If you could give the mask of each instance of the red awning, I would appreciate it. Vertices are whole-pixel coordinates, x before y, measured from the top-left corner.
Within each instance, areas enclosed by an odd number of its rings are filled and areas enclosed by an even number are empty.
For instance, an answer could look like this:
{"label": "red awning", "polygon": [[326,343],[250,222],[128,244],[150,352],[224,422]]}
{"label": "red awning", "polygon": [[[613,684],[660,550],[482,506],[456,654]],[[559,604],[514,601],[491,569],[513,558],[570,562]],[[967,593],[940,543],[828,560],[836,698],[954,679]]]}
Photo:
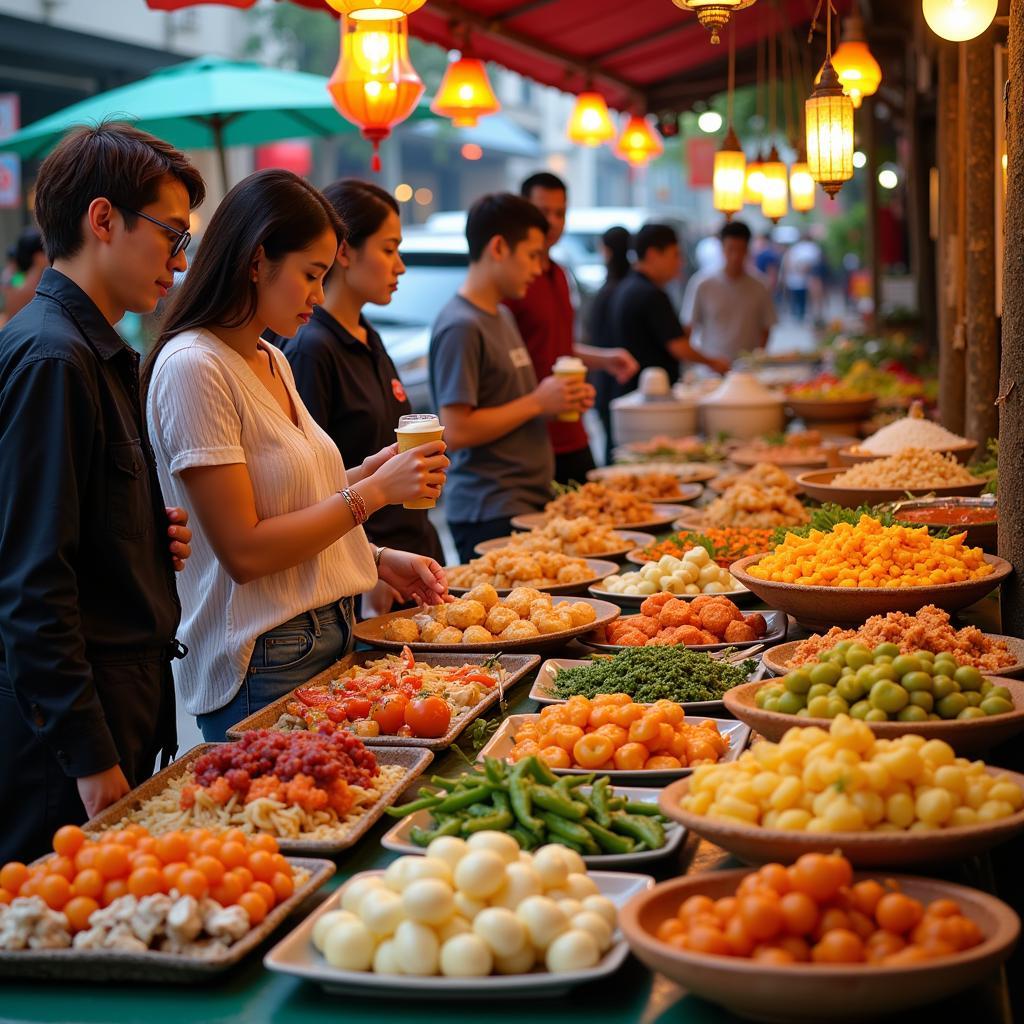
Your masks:
{"label": "red awning", "polygon": [[[409,17],[412,35],[450,49],[462,48],[464,27],[469,26],[471,55],[496,63],[543,84],[570,91],[582,91],[590,74],[593,86],[618,110],[642,106],[652,111],[683,109],[726,88],[727,28],[720,46],[712,46],[709,34],[691,13],[678,9],[668,0],[497,0],[432,0]],[[795,34],[801,48],[818,0],[761,0],[753,6],[734,14],[737,55],[737,80],[739,84],[755,81],[757,43],[782,23]],[[145,0],[151,8],[169,10],[218,0]],[[310,9],[329,9],[323,0],[291,0]],[[820,35],[813,47],[814,62],[820,61],[825,46]],[[237,7],[251,6],[256,0],[220,0]],[[840,14],[849,8],[851,0],[837,0]]]}

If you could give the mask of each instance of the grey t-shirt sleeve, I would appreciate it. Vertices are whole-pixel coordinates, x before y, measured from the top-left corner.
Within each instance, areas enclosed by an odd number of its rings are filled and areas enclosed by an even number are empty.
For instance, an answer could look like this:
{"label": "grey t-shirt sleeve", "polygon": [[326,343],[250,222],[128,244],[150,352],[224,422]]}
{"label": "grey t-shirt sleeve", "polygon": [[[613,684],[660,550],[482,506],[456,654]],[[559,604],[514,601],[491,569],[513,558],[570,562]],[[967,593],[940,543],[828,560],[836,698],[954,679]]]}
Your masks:
{"label": "grey t-shirt sleeve", "polygon": [[469,324],[458,323],[442,328],[433,338],[430,349],[430,376],[435,402],[439,408],[450,405],[469,405],[475,408],[479,405],[481,350],[481,340],[478,330]]}

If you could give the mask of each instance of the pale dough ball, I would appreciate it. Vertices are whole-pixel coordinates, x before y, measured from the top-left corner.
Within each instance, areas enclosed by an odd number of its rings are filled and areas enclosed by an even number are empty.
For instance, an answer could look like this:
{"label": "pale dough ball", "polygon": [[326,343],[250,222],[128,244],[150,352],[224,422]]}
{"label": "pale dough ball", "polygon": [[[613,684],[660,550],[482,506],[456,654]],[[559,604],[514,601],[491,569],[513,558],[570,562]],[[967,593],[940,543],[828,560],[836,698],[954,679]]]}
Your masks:
{"label": "pale dough ball", "polygon": [[510,909],[499,907],[490,907],[480,912],[473,922],[473,931],[485,941],[494,955],[500,957],[511,957],[518,953],[528,942],[528,933],[525,925]]}
{"label": "pale dough ball", "polygon": [[545,889],[555,889],[562,888],[566,885],[570,871],[569,866],[561,851],[566,848],[552,844],[541,847],[533,853],[533,868]]}
{"label": "pale dough ball", "polygon": [[431,927],[414,921],[405,920],[396,929],[393,941],[395,955],[403,974],[422,976],[437,974],[439,963],[439,942],[436,934]]}
{"label": "pale dough ball", "polygon": [[493,957],[488,945],[477,935],[470,932],[454,936],[446,941],[440,949],[440,967],[442,975],[456,977],[476,977],[490,975],[493,965]]}
{"label": "pale dough ball", "polygon": [[312,939],[314,946],[318,951],[323,952],[324,944],[327,932],[336,924],[346,921],[359,920],[354,913],[344,910],[337,910],[325,913],[316,921],[312,933]]}
{"label": "pale dough ball", "polygon": [[577,929],[571,929],[562,933],[551,942],[546,951],[545,962],[549,971],[556,973],[584,970],[595,966],[600,961],[600,951],[597,941],[588,932]]}
{"label": "pale dough ball", "polygon": [[353,914],[358,915],[360,902],[368,892],[376,888],[382,888],[386,882],[386,876],[369,875],[355,878],[346,883],[341,890],[341,908]]}
{"label": "pale dough ball", "polygon": [[582,910],[570,918],[570,927],[587,932],[592,935],[598,944],[599,950],[603,953],[612,946],[613,931],[612,927],[604,917],[594,911]]}
{"label": "pale dough ball", "polygon": [[553,940],[570,926],[567,917],[554,901],[544,896],[532,896],[523,901],[516,910],[516,914],[527,928],[532,943],[538,950],[546,950]]}
{"label": "pale dough ball", "polygon": [[426,849],[426,856],[445,862],[452,871],[458,862],[465,854],[469,848],[465,840],[455,836],[439,836],[430,842]]}
{"label": "pale dough ball", "polygon": [[614,930],[617,924],[617,910],[614,903],[609,899],[602,895],[592,895],[585,897],[582,901],[583,910],[595,912],[604,918],[611,926]]}
{"label": "pale dough ball", "polygon": [[519,952],[508,957],[495,956],[494,969],[498,974],[505,975],[525,974],[530,972],[536,961],[536,952],[531,943],[527,942]]}
{"label": "pale dough ball", "polygon": [[500,889],[505,883],[505,863],[496,853],[486,850],[472,850],[456,864],[454,879],[456,887],[472,899],[486,900]]}
{"label": "pale dough ball", "polygon": [[567,893],[570,897],[581,901],[587,896],[600,894],[597,884],[587,875],[582,873],[572,872],[569,876],[566,886]]}
{"label": "pale dough ball", "polygon": [[491,898],[492,905],[508,908],[514,910],[526,897],[543,894],[543,885],[532,865],[518,861],[506,866],[506,882]]}
{"label": "pale dough ball", "polygon": [[470,850],[488,849],[497,854],[505,863],[510,865],[518,861],[521,848],[515,838],[503,832],[493,831],[485,831],[472,834],[466,842]]}
{"label": "pale dough ball", "polygon": [[448,883],[437,878],[422,878],[407,885],[401,896],[402,909],[410,920],[433,926],[441,925],[453,916],[455,912],[454,895],[451,887]]}
{"label": "pale dough ball", "polygon": [[327,933],[324,945],[324,957],[331,966],[341,970],[358,971],[367,971],[372,964],[375,948],[375,941],[363,922],[358,921],[343,921],[333,926]]}
{"label": "pale dough ball", "polygon": [[360,918],[372,934],[378,938],[390,936],[404,917],[402,896],[390,889],[384,887],[370,891],[360,902]]}

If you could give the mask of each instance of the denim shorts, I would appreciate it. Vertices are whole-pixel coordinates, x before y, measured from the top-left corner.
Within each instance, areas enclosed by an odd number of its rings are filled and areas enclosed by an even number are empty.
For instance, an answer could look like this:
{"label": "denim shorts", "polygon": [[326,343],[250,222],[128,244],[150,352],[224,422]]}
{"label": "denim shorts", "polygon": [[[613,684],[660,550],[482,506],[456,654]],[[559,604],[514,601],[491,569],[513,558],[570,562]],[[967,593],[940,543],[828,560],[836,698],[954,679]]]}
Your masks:
{"label": "denim shorts", "polygon": [[352,645],[353,599],[347,596],[336,603],[303,613],[258,637],[241,688],[229,703],[211,712],[197,716],[197,723],[207,743],[225,741],[227,729],[301,685],[348,653]]}

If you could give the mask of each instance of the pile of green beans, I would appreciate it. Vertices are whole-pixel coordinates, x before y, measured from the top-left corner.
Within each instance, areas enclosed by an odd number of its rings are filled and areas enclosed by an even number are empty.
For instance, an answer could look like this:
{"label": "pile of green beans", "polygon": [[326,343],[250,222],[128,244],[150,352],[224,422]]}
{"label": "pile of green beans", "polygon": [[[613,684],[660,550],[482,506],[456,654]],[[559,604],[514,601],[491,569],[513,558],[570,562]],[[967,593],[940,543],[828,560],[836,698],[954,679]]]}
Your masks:
{"label": "pile of green beans", "polygon": [[562,844],[583,855],[620,855],[665,847],[664,819],[654,804],[632,802],[613,793],[608,776],[595,777],[595,773],[558,778],[537,757],[528,757],[510,766],[495,758],[487,758],[481,771],[468,772],[453,780],[434,775],[430,780],[434,788],[420,787],[417,800],[386,810],[390,816],[399,818],[427,809],[433,818],[430,828],[412,827],[411,840],[423,847],[439,836],[467,836],[479,831],[492,830],[507,832],[527,851],[548,843]]}

